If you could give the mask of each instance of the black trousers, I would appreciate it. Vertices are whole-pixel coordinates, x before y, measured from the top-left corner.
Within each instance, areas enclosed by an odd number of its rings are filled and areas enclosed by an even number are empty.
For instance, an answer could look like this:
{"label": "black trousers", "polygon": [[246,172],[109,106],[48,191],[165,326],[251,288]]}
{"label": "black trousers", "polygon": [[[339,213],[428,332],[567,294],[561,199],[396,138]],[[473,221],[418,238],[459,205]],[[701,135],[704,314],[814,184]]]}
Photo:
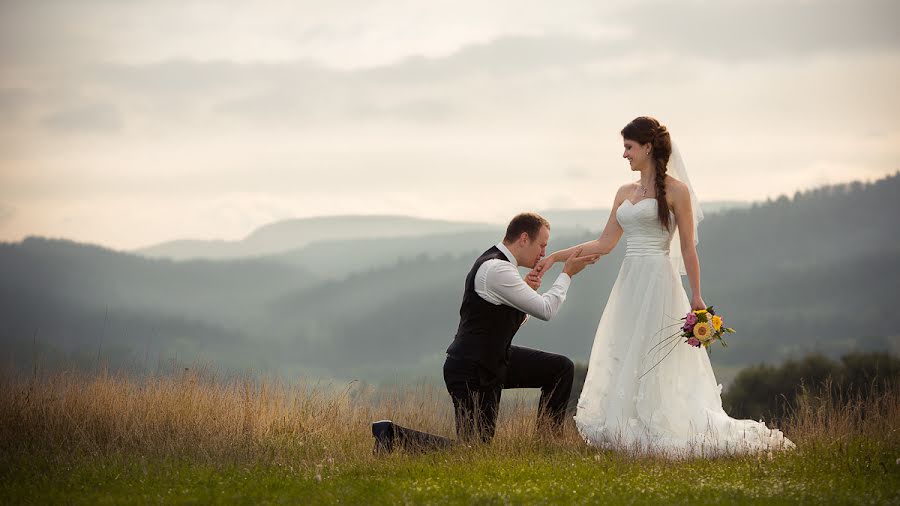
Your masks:
{"label": "black trousers", "polygon": [[561,427],[566,417],[566,410],[574,379],[574,364],[570,359],[562,355],[511,345],[508,367],[504,374],[492,372],[471,361],[447,356],[444,366],[444,379],[454,405],[457,436],[460,440],[480,440],[486,442],[492,439],[495,432],[500,400],[503,389],[525,388],[541,388],[541,393],[538,412],[539,424],[550,423],[550,427]]}
{"label": "black trousers", "polygon": [[[538,424],[559,428],[565,420],[574,377],[574,363],[568,358],[562,355],[512,345],[508,369],[499,375],[482,367],[475,362],[448,356],[443,369],[445,383],[454,405],[457,440],[464,442],[478,441],[489,442],[494,436],[502,389],[523,388],[541,388],[541,394],[538,412]],[[394,424],[395,444],[409,451],[424,451],[451,447],[455,442],[447,438],[411,429]]]}

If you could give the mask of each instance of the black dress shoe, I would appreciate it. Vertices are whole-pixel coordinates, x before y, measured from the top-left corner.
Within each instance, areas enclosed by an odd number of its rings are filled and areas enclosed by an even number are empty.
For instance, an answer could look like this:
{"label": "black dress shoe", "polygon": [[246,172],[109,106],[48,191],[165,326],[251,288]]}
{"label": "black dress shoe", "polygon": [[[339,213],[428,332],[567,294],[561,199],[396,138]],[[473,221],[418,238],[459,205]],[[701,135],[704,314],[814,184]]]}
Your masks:
{"label": "black dress shoe", "polygon": [[391,453],[393,450],[395,435],[395,431],[393,422],[389,420],[380,420],[372,423],[372,433],[375,440],[375,444],[372,452],[377,455],[387,453]]}

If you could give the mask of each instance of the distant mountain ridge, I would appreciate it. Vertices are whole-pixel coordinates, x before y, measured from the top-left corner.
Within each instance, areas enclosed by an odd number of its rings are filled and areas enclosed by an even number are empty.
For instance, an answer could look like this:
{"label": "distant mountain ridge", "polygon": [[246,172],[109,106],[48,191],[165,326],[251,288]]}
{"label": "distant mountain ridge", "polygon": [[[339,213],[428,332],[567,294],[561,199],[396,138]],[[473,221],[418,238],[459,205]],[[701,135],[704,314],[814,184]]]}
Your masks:
{"label": "distant mountain ridge", "polygon": [[387,215],[361,216],[346,215],[284,220],[266,225],[255,230],[244,239],[236,241],[214,240],[178,240],[138,249],[135,253],[152,258],[166,258],[174,260],[203,259],[216,259],[220,260],[273,255],[300,248],[315,242],[331,240],[400,237],[456,232],[489,228],[490,224],[471,222],[459,222]]}
{"label": "distant mountain ridge", "polygon": [[[283,220],[265,225],[254,230],[245,238],[237,241],[188,239],[170,241],[138,249],[133,252],[151,258],[167,258],[173,260],[188,260],[197,259],[220,260],[287,254],[317,243],[350,241],[360,239],[410,238],[420,236],[445,236],[460,233],[472,233],[501,230],[505,227],[505,223],[489,223],[425,219],[398,215],[345,215]],[[549,209],[538,212],[549,220],[554,231],[585,230],[600,231],[606,223],[609,213],[609,208],[587,209]],[[711,201],[702,204],[706,213],[716,213],[724,210],[750,207],[751,203],[732,201]]]}

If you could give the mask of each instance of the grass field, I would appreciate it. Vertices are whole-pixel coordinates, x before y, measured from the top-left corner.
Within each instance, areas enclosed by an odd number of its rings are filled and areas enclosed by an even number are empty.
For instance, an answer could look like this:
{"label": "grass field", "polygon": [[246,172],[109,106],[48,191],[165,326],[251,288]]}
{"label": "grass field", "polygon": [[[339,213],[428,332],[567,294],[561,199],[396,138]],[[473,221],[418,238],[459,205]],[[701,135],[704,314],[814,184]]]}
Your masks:
{"label": "grass field", "polygon": [[3,376],[0,393],[0,500],[4,503],[73,503],[172,502],[227,503],[692,503],[900,503],[900,394],[894,390],[873,398],[840,401],[808,395],[782,428],[799,446],[790,452],[702,459],[670,460],[595,449],[584,444],[571,426],[562,436],[550,438],[536,434],[530,398],[517,395],[504,400],[496,439],[491,445],[459,448],[422,455],[397,454],[373,457],[369,423],[384,416],[435,433],[452,434],[453,426],[447,393],[423,387],[384,394],[353,385],[344,388],[308,384],[286,385],[273,380],[225,379],[201,368],[173,376],[138,379],[108,374],[83,375],[72,372],[28,377]]}

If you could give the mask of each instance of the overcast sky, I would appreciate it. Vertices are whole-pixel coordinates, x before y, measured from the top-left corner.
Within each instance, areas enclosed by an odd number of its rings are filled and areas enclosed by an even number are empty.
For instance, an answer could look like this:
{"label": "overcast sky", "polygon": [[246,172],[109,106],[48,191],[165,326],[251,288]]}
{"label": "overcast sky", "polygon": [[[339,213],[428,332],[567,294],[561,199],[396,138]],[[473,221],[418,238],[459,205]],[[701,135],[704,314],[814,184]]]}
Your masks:
{"label": "overcast sky", "polygon": [[635,116],[650,114],[668,125],[683,154],[701,200],[756,200],[830,183],[876,179],[900,169],[900,34],[898,1],[602,1],[319,1],[77,0],[5,1],[0,2],[0,240],[17,241],[28,235],[62,237],[125,249],[177,238],[241,238],[260,225],[283,218],[344,214],[399,214],[458,220],[503,221],[522,209],[609,207],[616,187],[634,178],[621,156],[620,128]]}

